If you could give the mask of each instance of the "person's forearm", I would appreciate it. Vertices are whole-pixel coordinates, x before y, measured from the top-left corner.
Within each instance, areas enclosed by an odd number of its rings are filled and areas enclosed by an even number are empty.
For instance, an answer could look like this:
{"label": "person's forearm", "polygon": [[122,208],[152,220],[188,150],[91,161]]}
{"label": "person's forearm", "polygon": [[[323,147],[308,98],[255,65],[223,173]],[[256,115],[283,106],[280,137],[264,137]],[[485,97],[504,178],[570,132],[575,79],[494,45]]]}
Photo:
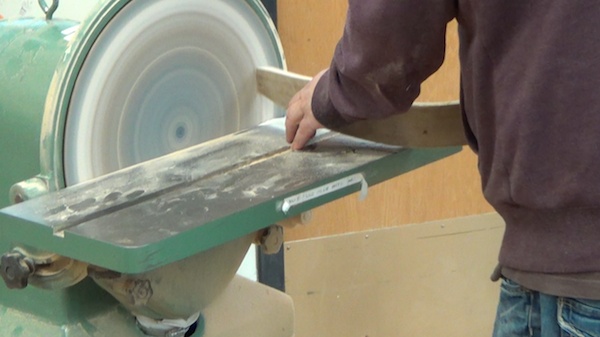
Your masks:
{"label": "person's forearm", "polygon": [[330,69],[317,85],[312,101],[312,107],[315,117],[327,127],[334,128],[357,120],[382,118],[408,110],[420,92],[420,84],[441,66],[444,58],[446,24],[455,17],[456,9],[454,0],[350,0],[347,20],[344,34],[337,47]]}

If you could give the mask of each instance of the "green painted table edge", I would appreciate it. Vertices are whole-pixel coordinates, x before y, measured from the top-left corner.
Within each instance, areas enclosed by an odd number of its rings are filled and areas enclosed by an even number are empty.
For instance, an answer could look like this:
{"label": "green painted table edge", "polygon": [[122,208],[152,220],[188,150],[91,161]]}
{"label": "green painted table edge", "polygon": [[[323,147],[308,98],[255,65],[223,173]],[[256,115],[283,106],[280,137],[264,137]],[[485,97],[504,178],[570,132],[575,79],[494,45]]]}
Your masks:
{"label": "green painted table edge", "polygon": [[339,174],[328,179],[266,202],[158,242],[144,246],[129,248],[110,244],[81,236],[66,231],[64,238],[54,236],[51,228],[23,220],[0,214],[0,221],[5,220],[6,226],[0,227],[0,236],[4,230],[9,232],[15,243],[24,244],[59,254],[94,265],[123,273],[132,274],[142,273],[188,257],[268,226],[284,219],[301,213],[359,191],[360,185],[354,185],[293,207],[287,215],[278,210],[284,199],[357,173],[362,173],[369,186],[375,185],[460,152],[463,147],[452,147],[450,148],[418,149],[405,149],[352,170]]}

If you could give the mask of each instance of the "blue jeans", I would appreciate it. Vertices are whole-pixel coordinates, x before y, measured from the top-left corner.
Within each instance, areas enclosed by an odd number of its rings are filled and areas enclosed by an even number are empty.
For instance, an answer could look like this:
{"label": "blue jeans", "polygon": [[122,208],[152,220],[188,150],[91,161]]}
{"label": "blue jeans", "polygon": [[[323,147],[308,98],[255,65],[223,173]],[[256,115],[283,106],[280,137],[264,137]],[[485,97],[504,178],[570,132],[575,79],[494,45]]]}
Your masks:
{"label": "blue jeans", "polygon": [[600,301],[568,298],[548,295],[521,287],[520,285],[510,280],[502,280],[500,299],[494,328],[493,337],[600,337]]}

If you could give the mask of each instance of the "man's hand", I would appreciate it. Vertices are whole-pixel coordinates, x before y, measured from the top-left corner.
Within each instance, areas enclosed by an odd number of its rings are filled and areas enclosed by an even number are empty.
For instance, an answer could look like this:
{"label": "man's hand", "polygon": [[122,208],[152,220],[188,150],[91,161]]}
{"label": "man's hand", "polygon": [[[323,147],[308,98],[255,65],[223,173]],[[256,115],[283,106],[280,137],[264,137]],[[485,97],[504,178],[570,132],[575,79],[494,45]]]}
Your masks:
{"label": "man's hand", "polygon": [[311,106],[313,94],[316,86],[318,82],[326,70],[323,70],[318,74],[301,90],[292,98],[288,106],[286,121],[286,138],[288,142],[292,144],[292,150],[299,150],[303,148],[309,140],[315,136],[317,130],[325,127],[315,119]]}

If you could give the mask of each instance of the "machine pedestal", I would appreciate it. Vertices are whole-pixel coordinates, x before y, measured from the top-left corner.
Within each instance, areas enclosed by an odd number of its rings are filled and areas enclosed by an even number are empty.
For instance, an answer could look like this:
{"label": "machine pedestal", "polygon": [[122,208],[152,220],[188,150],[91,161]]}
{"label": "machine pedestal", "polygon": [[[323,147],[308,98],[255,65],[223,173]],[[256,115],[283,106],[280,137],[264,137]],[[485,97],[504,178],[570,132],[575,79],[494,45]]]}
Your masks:
{"label": "machine pedestal", "polygon": [[[42,298],[37,303],[33,293],[29,296],[20,296],[21,301],[27,301],[27,307],[31,307],[33,313],[14,309],[12,303],[6,303],[3,297],[0,304],[0,336],[39,337],[145,337],[136,325],[134,317],[107,293],[103,291],[90,280],[86,280],[81,284],[64,291],[66,303],[61,307]],[[203,314],[205,326],[199,326],[193,337],[293,337],[294,318],[293,300],[287,295],[267,286],[236,276],[227,289]],[[43,306],[53,306],[56,311],[60,312],[67,309],[64,313],[45,317],[39,314],[36,309],[36,303],[39,309]],[[57,295],[59,291],[52,291],[52,295]],[[53,308],[46,308],[53,312]]]}

